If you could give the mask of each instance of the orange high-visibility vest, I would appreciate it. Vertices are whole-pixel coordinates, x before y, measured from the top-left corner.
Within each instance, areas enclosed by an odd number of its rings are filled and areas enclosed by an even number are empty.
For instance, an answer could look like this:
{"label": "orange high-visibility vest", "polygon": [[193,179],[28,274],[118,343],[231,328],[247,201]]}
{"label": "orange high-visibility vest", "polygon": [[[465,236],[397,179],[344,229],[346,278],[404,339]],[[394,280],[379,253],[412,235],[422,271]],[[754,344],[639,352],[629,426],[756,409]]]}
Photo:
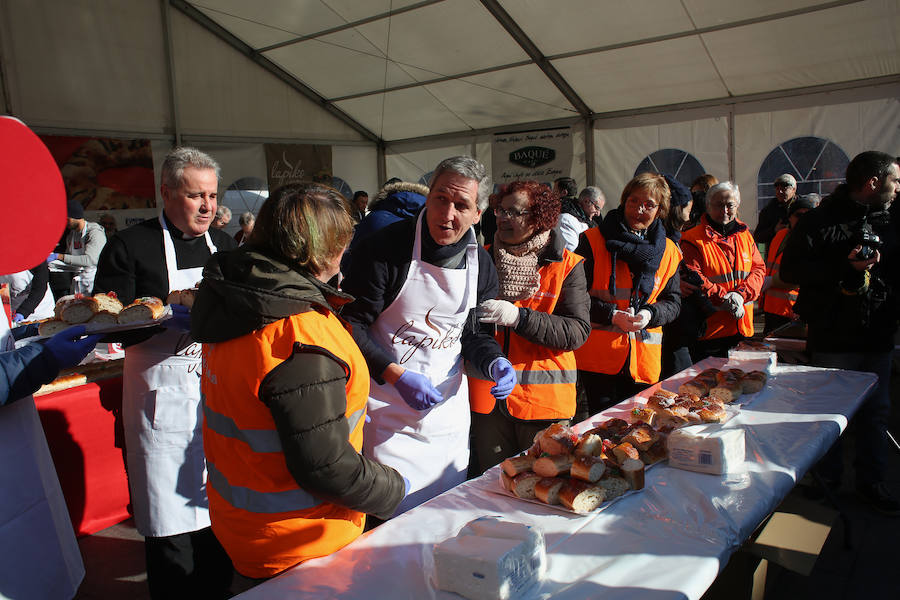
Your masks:
{"label": "orange high-visibility vest", "polygon": [[[727,291],[736,290],[749,276],[753,267],[753,254],[756,249],[754,240],[748,229],[729,236],[735,245],[735,264],[730,264],[705,223],[701,223],[685,232],[682,239],[693,244],[700,250],[705,266],[702,274],[710,281],[721,286]],[[746,337],[752,337],[754,333],[753,322],[753,302],[745,302],[744,307],[745,311],[743,317],[737,321],[728,311],[717,311],[706,319],[707,326],[706,333],[699,339],[704,340],[731,336],[739,333]]]}
{"label": "orange high-visibility vest", "polygon": [[[790,318],[793,313],[793,307],[798,297],[799,286],[792,288],[770,288],[766,290],[763,305],[764,312]],[[775,276],[778,272],[783,254],[784,243],[790,229],[782,229],[777,232],[768,249],[766,262],[767,276]]]}
{"label": "orange high-visibility vest", "polygon": [[[660,378],[661,362],[662,326],[628,334],[612,324],[594,325],[587,342],[575,352],[579,370],[607,374],[618,374],[627,359],[630,373],[636,383],[656,383]],[[619,259],[616,264],[616,297],[612,299],[608,286],[612,269],[611,256],[606,247],[606,241],[598,228],[591,228],[584,233],[590,244],[594,259],[593,283],[590,293],[607,302],[614,303],[619,310],[628,310],[632,293],[632,276],[627,264]],[[664,254],[656,274],[653,289],[645,303],[650,304],[655,301],[670,279],[677,272],[681,259],[680,249],[671,241],[667,239]]]}
{"label": "orange high-visibility vest", "polygon": [[[574,415],[576,406],[576,364],[574,352],[551,348],[526,340],[508,327],[498,328],[495,336],[516,371],[518,383],[505,401],[507,410],[512,417],[524,420],[539,420],[568,419]],[[583,258],[565,249],[562,260],[545,264],[538,269],[540,280],[539,289],[529,298],[514,302],[516,306],[528,308],[539,312],[552,313],[559,299],[563,283],[571,271]],[[489,414],[494,408],[495,400],[489,391],[496,383],[486,380],[473,369],[467,369],[471,409],[476,413]]]}
{"label": "orange high-visibility vest", "polygon": [[229,341],[203,345],[203,370],[201,380],[204,414],[203,440],[208,466],[208,498],[213,531],[239,572],[250,578],[270,577],[302,561],[331,554],[357,538],[363,531],[366,515],[319,499],[300,487],[289,471],[271,412],[258,398],[258,389],[263,378],[292,354],[296,343],[323,348],[345,362],[347,403],[346,416],[349,426],[349,442],[359,452],[362,446],[364,418],[369,388],[369,372],[364,359],[356,344],[337,316],[328,311],[311,310],[273,323],[259,330]]}

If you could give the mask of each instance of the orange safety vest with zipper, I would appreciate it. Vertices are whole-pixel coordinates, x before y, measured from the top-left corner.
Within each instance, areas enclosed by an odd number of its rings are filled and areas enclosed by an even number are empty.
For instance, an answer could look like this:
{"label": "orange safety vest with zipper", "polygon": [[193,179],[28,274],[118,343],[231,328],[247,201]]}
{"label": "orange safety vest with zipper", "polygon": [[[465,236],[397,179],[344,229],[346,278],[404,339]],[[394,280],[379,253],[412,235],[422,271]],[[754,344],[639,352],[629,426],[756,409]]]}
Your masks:
{"label": "orange safety vest with zipper", "polygon": [[296,343],[322,348],[343,363],[347,376],[346,389],[347,401],[346,418],[349,424],[349,442],[359,452],[362,446],[364,417],[369,389],[369,370],[358,347],[338,317],[329,311],[311,310],[273,323],[259,330],[229,341],[203,344],[203,371],[201,379],[204,415],[203,439],[208,468],[207,488],[212,529],[240,573],[251,578],[269,577],[308,559],[329,555],[357,538],[363,531],[366,515],[319,499],[300,487],[289,471],[270,409],[257,397],[260,384],[267,374],[292,355]]}
{"label": "orange safety vest with zipper", "polygon": [[[734,264],[729,263],[724,253],[715,240],[707,231],[708,226],[702,223],[683,233],[682,240],[693,244],[701,252],[705,266],[702,275],[710,281],[720,286],[727,292],[736,290],[750,275],[753,267],[753,256],[756,249],[754,240],[748,230],[735,233],[730,236],[735,246]],[[737,321],[729,311],[717,311],[706,319],[707,326],[706,333],[699,339],[704,340],[726,337],[738,334],[748,337],[754,336],[753,317],[753,302],[745,302],[744,307],[745,311],[743,317]]]}
{"label": "orange safety vest with zipper", "polygon": [[[789,288],[779,288],[769,287],[765,293],[763,305],[764,312],[790,318],[793,314],[793,307],[798,297],[799,287]],[[782,229],[777,232],[769,247],[766,260],[767,276],[774,276],[778,273],[783,253],[785,241],[790,229]]]}
{"label": "orange safety vest with zipper", "polygon": [[[638,332],[627,333],[612,324],[592,324],[593,329],[586,343],[575,351],[578,369],[594,373],[617,374],[628,359],[630,375],[636,383],[656,383],[660,378],[661,362],[662,326],[651,328]],[[584,234],[589,241],[594,259],[593,283],[589,294],[616,305],[617,310],[629,309],[632,292],[632,276],[627,264],[619,259],[616,265],[616,297],[612,298],[607,286],[612,272],[611,256],[599,228],[591,228]],[[680,249],[667,238],[664,253],[655,277],[653,289],[645,304],[652,304],[678,269],[681,259]]]}
{"label": "orange safety vest with zipper", "polygon": [[[505,401],[509,415],[520,420],[541,420],[568,419],[574,415],[576,406],[576,364],[574,352],[549,348],[525,339],[508,327],[499,327],[495,337],[516,371],[518,383]],[[558,302],[563,283],[575,266],[584,259],[565,249],[562,261],[546,263],[538,269],[540,277],[539,290],[527,299],[516,301],[514,305],[546,313],[552,313]],[[472,411],[488,415],[494,408],[495,400],[489,391],[496,383],[484,379],[481,374],[468,369],[469,398]]]}

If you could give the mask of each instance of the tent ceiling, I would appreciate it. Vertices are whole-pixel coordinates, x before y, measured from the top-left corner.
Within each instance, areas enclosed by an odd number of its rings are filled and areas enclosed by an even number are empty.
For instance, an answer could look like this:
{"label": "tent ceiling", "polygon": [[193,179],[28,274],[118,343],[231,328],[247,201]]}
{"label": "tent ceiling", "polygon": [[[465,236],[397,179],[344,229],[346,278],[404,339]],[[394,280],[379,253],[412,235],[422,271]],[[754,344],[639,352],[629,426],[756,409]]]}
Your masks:
{"label": "tent ceiling", "polygon": [[174,5],[221,34],[247,46],[250,53],[288,74],[327,106],[335,107],[378,138],[388,141],[575,117],[590,118],[617,111],[651,109],[774,92],[788,92],[832,84],[863,85],[867,80],[900,75],[900,0],[841,0],[826,2],[807,0],[565,0],[275,0],[169,0]]}

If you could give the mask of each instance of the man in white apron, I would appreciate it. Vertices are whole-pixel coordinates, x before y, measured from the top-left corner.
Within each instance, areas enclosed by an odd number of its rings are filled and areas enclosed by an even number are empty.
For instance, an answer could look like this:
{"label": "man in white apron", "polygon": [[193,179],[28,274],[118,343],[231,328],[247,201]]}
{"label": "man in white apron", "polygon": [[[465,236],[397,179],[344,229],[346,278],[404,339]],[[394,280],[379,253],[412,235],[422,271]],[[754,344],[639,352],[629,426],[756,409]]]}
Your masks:
{"label": "man in white apron", "polygon": [[[172,328],[126,339],[122,412],[131,498],[137,530],[145,537],[149,588],[153,598],[192,597],[214,597],[224,592],[231,579],[230,562],[211,531],[205,490],[206,468],[203,452],[199,381],[201,348],[186,332]],[[236,247],[231,237],[218,230],[209,230],[217,206],[218,165],[211,157],[193,148],[177,148],[168,154],[161,170],[161,192],[165,209],[159,216],[119,232],[109,242],[100,259],[94,292],[115,291],[124,304],[144,295],[165,299],[169,291],[192,288],[200,281],[204,264],[215,251]]]}
{"label": "man in white apron", "polygon": [[71,289],[71,293],[90,294],[93,287],[99,257],[107,241],[104,228],[97,223],[85,221],[82,205],[76,200],[70,199],[67,204],[67,212],[68,218],[65,237],[66,253],[50,253],[47,259],[52,271],[68,271],[74,273]]}
{"label": "man in white apron", "polygon": [[514,371],[491,334],[480,329],[470,311],[480,302],[496,296],[498,283],[492,260],[477,243],[471,226],[478,222],[487,202],[488,179],[483,166],[472,158],[456,157],[443,161],[435,170],[425,208],[415,219],[392,224],[362,240],[352,259],[342,288],[357,299],[345,309],[344,316],[348,319],[373,376],[368,407],[369,422],[364,431],[364,455],[397,469],[410,483],[410,492],[398,508],[397,515],[465,481],[468,464],[470,413],[463,357],[499,384],[493,390],[498,399],[506,398],[516,383]]}

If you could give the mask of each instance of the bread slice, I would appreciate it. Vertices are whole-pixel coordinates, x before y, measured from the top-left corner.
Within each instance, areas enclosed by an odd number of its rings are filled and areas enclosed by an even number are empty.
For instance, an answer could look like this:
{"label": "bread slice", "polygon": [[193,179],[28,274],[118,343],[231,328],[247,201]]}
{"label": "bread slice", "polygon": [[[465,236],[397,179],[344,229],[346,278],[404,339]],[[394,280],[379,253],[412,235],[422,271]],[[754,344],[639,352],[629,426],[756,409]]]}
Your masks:
{"label": "bread slice", "polygon": [[645,450],[651,446],[658,438],[658,434],[648,425],[638,425],[631,429],[632,430],[621,440],[630,444],[638,450]]}
{"label": "bread slice", "polygon": [[142,297],[137,299],[122,310],[118,316],[118,323],[122,324],[146,322],[159,318],[162,314],[164,310],[164,306],[161,300],[155,297]]}
{"label": "bread slice", "polygon": [[606,468],[605,462],[602,458],[593,456],[582,456],[575,459],[570,468],[570,475],[574,478],[593,483],[597,481],[604,475]]}
{"label": "bread slice", "polygon": [[55,311],[58,318],[70,324],[78,324],[87,322],[100,310],[98,302],[91,297],[79,295],[69,296],[60,299],[55,307]]}
{"label": "bread slice", "polygon": [[624,478],[618,477],[608,477],[600,480],[597,484],[604,490],[606,500],[612,500],[628,492],[632,488]]}
{"label": "bread slice", "polygon": [[741,380],[742,390],[743,394],[750,394],[759,392],[765,387],[767,380],[767,376],[765,372],[761,371],[751,371],[744,376]]}
{"label": "bread slice", "polygon": [[563,506],[576,512],[583,513],[587,513],[592,511],[599,507],[607,498],[604,489],[598,486],[585,482],[577,480],[569,480],[561,489],[559,493],[559,499]]}
{"label": "bread slice", "polygon": [[532,469],[533,466],[536,459],[530,456],[518,456],[505,459],[502,463],[502,469],[508,476],[513,477],[521,473]]}
{"label": "bread slice", "polygon": [[627,458],[639,459],[639,451],[628,442],[623,442],[612,449],[615,457],[618,464],[621,465]]}
{"label": "bread slice", "polygon": [[72,325],[59,319],[49,319],[40,323],[38,330],[39,335],[43,337],[48,337],[66,329]]}
{"label": "bread slice", "polygon": [[568,473],[573,463],[574,457],[568,454],[563,455],[547,456],[539,458],[534,462],[533,471],[542,477],[554,477]]}
{"label": "bread slice", "polygon": [[645,467],[644,463],[638,459],[627,459],[622,464],[620,468],[624,479],[632,489],[636,490],[643,489],[644,485]]}
{"label": "bread slice", "polygon": [[123,309],[123,304],[119,301],[115,292],[110,292],[106,293],[99,293],[94,295],[93,298],[97,304],[100,312],[105,312],[116,315]]}
{"label": "bread slice", "polygon": [[509,490],[516,496],[523,499],[536,499],[535,486],[543,477],[531,471],[527,471],[512,478]]}
{"label": "bread slice", "polygon": [[580,438],[575,450],[575,456],[598,456],[602,451],[602,439],[598,434],[586,433]]}
{"label": "bread slice", "polygon": [[535,494],[537,499],[547,504],[556,505],[560,503],[559,497],[559,493],[562,487],[566,484],[567,480],[563,478],[552,477],[554,478],[542,478],[535,486]]}

